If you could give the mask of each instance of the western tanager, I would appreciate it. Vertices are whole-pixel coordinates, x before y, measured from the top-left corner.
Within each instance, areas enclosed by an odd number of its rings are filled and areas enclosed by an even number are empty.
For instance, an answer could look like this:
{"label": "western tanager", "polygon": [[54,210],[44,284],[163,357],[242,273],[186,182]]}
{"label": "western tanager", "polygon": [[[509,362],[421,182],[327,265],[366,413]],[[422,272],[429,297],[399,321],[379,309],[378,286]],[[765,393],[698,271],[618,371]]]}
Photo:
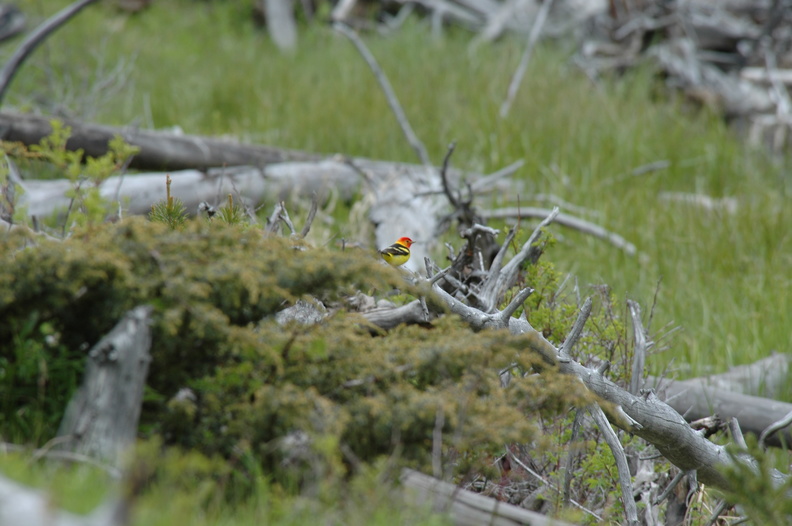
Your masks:
{"label": "western tanager", "polygon": [[397,267],[406,263],[410,257],[410,247],[414,242],[408,237],[401,237],[392,245],[379,251],[382,258],[390,265]]}

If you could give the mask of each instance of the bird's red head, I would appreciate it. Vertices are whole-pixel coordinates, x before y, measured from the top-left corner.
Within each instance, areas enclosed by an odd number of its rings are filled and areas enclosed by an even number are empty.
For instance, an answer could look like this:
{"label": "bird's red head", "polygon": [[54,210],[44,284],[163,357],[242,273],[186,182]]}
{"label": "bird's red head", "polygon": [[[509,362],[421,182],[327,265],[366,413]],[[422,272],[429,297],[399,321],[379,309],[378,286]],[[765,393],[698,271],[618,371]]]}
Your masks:
{"label": "bird's red head", "polygon": [[408,248],[415,242],[412,240],[408,237],[401,237],[397,242],[408,247]]}

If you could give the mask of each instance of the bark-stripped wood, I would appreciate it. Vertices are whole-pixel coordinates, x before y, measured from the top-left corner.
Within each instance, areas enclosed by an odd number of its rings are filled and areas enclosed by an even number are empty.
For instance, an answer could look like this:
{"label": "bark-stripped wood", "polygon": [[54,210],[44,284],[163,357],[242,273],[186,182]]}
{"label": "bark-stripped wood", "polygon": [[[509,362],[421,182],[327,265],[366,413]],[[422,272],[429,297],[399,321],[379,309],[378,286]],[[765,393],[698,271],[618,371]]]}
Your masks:
{"label": "bark-stripped wood", "polygon": [[141,306],[132,310],[104,337],[89,352],[83,383],[71,400],[61,423],[59,436],[68,438],[63,448],[105,460],[111,464],[120,465],[122,453],[135,442],[145,383],[151,358],[150,354],[151,340],[150,318],[153,307]]}

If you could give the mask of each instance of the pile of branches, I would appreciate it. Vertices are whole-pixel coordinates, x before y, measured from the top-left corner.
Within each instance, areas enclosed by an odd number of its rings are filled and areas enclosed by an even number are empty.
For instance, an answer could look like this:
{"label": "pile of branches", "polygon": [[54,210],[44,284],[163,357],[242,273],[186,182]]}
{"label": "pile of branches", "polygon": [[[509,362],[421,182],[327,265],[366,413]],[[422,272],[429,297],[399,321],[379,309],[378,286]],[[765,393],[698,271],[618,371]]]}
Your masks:
{"label": "pile of branches", "polygon": [[608,10],[592,18],[587,32],[581,40],[576,62],[594,80],[604,72],[625,70],[648,61],[657,68],[670,88],[680,90],[688,99],[717,111],[746,135],[751,144],[767,146],[776,152],[787,146],[792,104],[788,90],[792,77],[792,15],[787,2],[780,0],[733,0],[725,2],[711,2],[703,0],[656,2],[637,0],[618,2],[612,0]]}

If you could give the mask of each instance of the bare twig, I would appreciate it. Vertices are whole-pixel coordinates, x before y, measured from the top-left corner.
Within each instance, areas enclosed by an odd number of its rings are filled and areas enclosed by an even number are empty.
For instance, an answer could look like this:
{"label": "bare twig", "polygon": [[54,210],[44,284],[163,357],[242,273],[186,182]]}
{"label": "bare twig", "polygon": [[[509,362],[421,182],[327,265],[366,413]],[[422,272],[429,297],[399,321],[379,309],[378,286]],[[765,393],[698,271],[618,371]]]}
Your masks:
{"label": "bare twig", "polygon": [[354,30],[345,24],[340,22],[336,22],[332,25],[334,29],[348,38],[355,46],[373,72],[385,95],[388,103],[396,118],[405,136],[423,164],[428,167],[432,166],[430,158],[425,147],[413,130],[403,110],[389,81],[374,57]]}
{"label": "bare twig", "polygon": [[568,357],[577,342],[588,319],[591,313],[593,304],[591,297],[588,297],[581,308],[580,313],[567,337],[559,349],[559,354]]}
{"label": "bare twig", "polygon": [[[571,523],[552,518],[460,488],[454,485],[406,468],[402,471],[401,483],[406,489],[405,496],[411,505],[429,509],[445,510],[455,524],[489,524],[493,525],[514,524],[530,524],[534,526],[572,526]],[[473,522],[469,522],[473,516]]]}
{"label": "bare twig", "polygon": [[499,274],[503,264],[503,260],[510,245],[516,234],[516,228],[512,227],[509,231],[504,241],[490,266],[490,275],[495,275]]}
{"label": "bare twig", "polygon": [[292,234],[296,234],[296,228],[291,220],[287,210],[285,206],[285,203],[281,202],[280,212],[278,218],[286,224]]}
{"label": "bare twig", "polygon": [[633,326],[634,342],[632,373],[629,390],[632,394],[637,395],[643,384],[643,375],[645,366],[647,349],[651,347],[652,343],[647,340],[645,331],[642,324],[640,307],[637,302],[631,300],[627,300],[627,304],[629,309]]}
{"label": "bare twig", "polygon": [[647,164],[641,165],[633,169],[630,173],[633,176],[638,176],[656,171],[667,169],[671,166],[671,162],[668,160],[659,160]]}
{"label": "bare twig", "polygon": [[[496,189],[494,183],[513,174],[524,165],[524,160],[518,160],[505,167],[490,174],[477,176],[479,177],[469,185],[469,189],[472,194],[482,194]],[[436,195],[445,193],[444,189],[435,189],[437,188],[420,193],[415,196]]]}
{"label": "bare twig", "polygon": [[[655,505],[662,503],[666,499],[667,499],[676,487],[683,479],[687,473],[687,472],[681,469],[669,483],[661,494],[656,497],[653,503]],[[642,461],[644,458],[642,456]]]}
{"label": "bare twig", "polygon": [[650,310],[649,317],[646,325],[646,329],[647,333],[649,332],[654,316],[656,305],[657,307],[658,295],[660,290],[660,286],[662,281],[662,276],[660,276],[657,281],[653,298],[652,304]]}
{"label": "bare twig", "polygon": [[736,417],[732,417],[729,422],[728,426],[733,440],[738,447],[746,452],[749,449],[745,440],[737,418]]}
{"label": "bare twig", "polygon": [[280,200],[275,206],[273,212],[269,217],[267,223],[266,230],[271,233],[277,232],[279,221],[281,217],[281,213],[284,207],[284,203]]}
{"label": "bare twig", "polygon": [[[792,110],[792,101],[785,85],[777,79],[777,63],[775,55],[769,45],[765,43],[764,48],[765,62],[772,89],[772,93],[776,106],[776,114],[783,120],[791,114]],[[775,130],[773,147],[776,151],[780,151],[786,141],[787,125],[778,125]]]}
{"label": "bare twig", "polygon": [[601,431],[606,442],[609,446],[616,462],[623,503],[627,520],[627,524],[634,525],[640,524],[638,520],[637,508],[633,494],[630,472],[626,456],[617,436],[601,408],[597,405],[591,405],[589,410]]}
{"label": "bare twig", "polygon": [[524,165],[524,160],[521,159],[493,173],[480,178],[471,184],[471,191],[474,193],[478,193],[490,188],[496,182],[506,177],[510,176],[518,170]]}
{"label": "bare twig", "polygon": [[553,205],[580,215],[599,216],[603,215],[599,211],[574,204],[554,194],[546,193],[530,194],[530,200],[538,202],[547,202]]}
{"label": "bare twig", "polygon": [[350,19],[355,6],[358,0],[340,0],[335,6],[332,11],[330,16],[331,20],[339,22],[345,22]]}
{"label": "bare twig", "polygon": [[[559,213],[555,219],[557,224],[580,231],[584,233],[607,241],[619,248],[629,255],[633,256],[637,254],[637,250],[634,244],[627,241],[622,237],[599,226],[590,222],[564,213]],[[514,217],[532,217],[534,218],[545,217],[551,212],[547,209],[532,207],[523,207],[519,208],[507,208],[489,211],[480,211],[481,216],[486,219],[502,219]]]}
{"label": "bare twig", "polygon": [[314,194],[309,212],[304,225],[300,233],[300,238],[305,238],[309,232],[316,215],[318,208],[318,198],[316,194]]}
{"label": "bare twig", "polygon": [[479,224],[474,224],[469,228],[465,230],[461,233],[462,237],[467,238],[474,238],[480,234],[487,234],[491,235],[495,237],[499,234],[499,230]]}
{"label": "bare twig", "polygon": [[486,280],[482,286],[480,294],[485,300],[485,304],[482,305],[482,309],[486,312],[490,312],[494,309],[503,293],[515,283],[519,271],[523,265],[533,254],[535,250],[534,244],[539,238],[542,233],[542,229],[554,221],[560,210],[556,206],[536,228],[520,250],[502,269],[501,273],[496,273],[490,272]]}
{"label": "bare twig", "polygon": [[725,512],[730,506],[725,499],[720,501],[712,513],[709,519],[704,526],[711,526],[716,525],[721,514]]}
{"label": "bare twig", "polygon": [[766,447],[765,443],[766,439],[774,433],[792,424],[792,411],[785,416],[781,419],[775,422],[766,428],[760,435],[758,443],[760,447],[764,448]]}
{"label": "bare twig", "polygon": [[714,198],[706,195],[696,193],[674,192],[662,192],[658,194],[658,198],[662,200],[697,206],[707,211],[724,211],[730,214],[734,214],[738,211],[739,205],[738,199],[731,197]]}
{"label": "bare twig", "polygon": [[500,117],[505,118],[508,114],[511,105],[515,97],[520,84],[525,73],[534,47],[539,37],[553,3],[553,0],[545,0],[538,12],[529,36],[527,44],[518,67],[513,76],[507,92],[507,96],[500,109]]}
{"label": "bare twig", "polygon": [[45,239],[51,241],[61,241],[61,239],[50,235],[44,232],[33,230],[24,225],[17,224],[13,224],[3,219],[0,219],[0,231],[6,232],[15,231],[20,231],[25,233],[30,238],[30,242],[34,244],[34,238]]}
{"label": "bare twig", "polygon": [[[507,447],[506,450],[510,460],[514,462],[523,469],[553,490],[557,492],[560,491],[556,485],[528,466],[523,462]],[[604,520],[596,513],[586,508],[576,501],[570,498],[570,502],[576,507],[600,521]]]}
{"label": "bare twig", "polygon": [[448,175],[447,173],[450,161],[450,158],[454,151],[456,144],[455,142],[451,142],[448,146],[446,154],[443,161],[442,167],[440,172],[443,190],[453,208],[456,209],[460,208],[459,196],[455,195],[450,186],[448,180]]}
{"label": "bare twig", "polygon": [[[568,452],[564,466],[564,477],[562,497],[564,505],[566,506],[572,501],[571,496],[571,483],[573,475],[573,467],[576,453],[576,449],[574,446],[568,448]],[[573,444],[577,441],[581,425],[583,412],[579,409],[575,411],[575,417],[573,422],[569,444]]]}
{"label": "bare twig", "polygon": [[512,316],[517,309],[522,305],[531,293],[533,293],[534,289],[527,287],[520,290],[517,295],[514,296],[506,308],[501,311],[501,316],[504,320]]}
{"label": "bare twig", "polygon": [[77,184],[73,189],[73,194],[69,201],[69,205],[64,216],[61,236],[65,239],[66,237],[66,232],[68,225],[68,220],[71,213],[74,207],[76,200],[81,197],[81,187],[85,179],[80,179]]}

